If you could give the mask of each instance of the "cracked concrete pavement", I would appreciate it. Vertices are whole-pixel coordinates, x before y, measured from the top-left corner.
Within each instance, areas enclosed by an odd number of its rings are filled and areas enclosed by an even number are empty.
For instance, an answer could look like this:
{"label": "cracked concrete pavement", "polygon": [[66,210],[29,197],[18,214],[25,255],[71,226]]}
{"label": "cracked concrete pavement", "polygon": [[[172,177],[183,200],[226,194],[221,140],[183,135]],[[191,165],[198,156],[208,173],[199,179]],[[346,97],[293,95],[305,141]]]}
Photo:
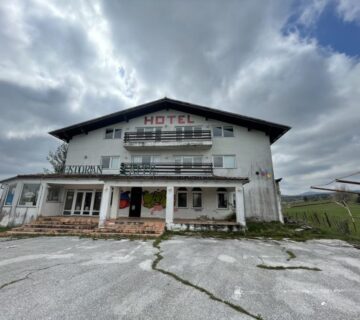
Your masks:
{"label": "cracked concrete pavement", "polygon": [[[253,319],[248,316],[231,308],[222,302],[211,300],[208,295],[195,288],[201,287],[219,299],[241,307],[253,314],[259,314],[265,319],[360,319],[360,251],[341,241],[333,240],[315,240],[304,243],[288,241],[250,240],[225,240],[178,237],[159,243],[162,257],[157,266],[196,286],[190,287],[172,277],[152,269],[152,264],[159,249],[153,247],[152,241],[106,240],[96,240],[72,237],[41,237],[8,241],[1,239],[0,247],[0,319],[195,319]],[[271,270],[257,268],[261,264],[271,266],[320,268],[318,272],[303,269]],[[295,258],[289,259],[289,250],[295,254]]]}

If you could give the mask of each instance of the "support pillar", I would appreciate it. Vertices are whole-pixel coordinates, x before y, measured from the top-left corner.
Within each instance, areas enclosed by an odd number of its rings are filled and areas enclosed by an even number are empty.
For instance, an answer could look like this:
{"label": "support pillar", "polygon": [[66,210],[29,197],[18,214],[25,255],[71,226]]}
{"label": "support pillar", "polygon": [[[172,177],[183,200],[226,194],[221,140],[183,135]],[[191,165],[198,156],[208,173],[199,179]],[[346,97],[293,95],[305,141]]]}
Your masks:
{"label": "support pillar", "polygon": [[244,190],[242,185],[235,187],[236,203],[236,220],[240,225],[245,227],[246,226],[245,211],[244,194]]}
{"label": "support pillar", "polygon": [[113,190],[113,195],[111,208],[110,213],[110,218],[112,219],[116,219],[117,217],[117,212],[119,207],[120,193],[120,187],[114,187]]}
{"label": "support pillar", "polygon": [[169,186],[167,187],[166,198],[166,225],[168,229],[171,229],[173,225],[174,207],[174,186]]}
{"label": "support pillar", "polygon": [[103,188],[101,201],[99,217],[99,228],[104,227],[105,222],[107,218],[110,207],[111,193],[111,186],[106,184],[105,184]]}
{"label": "support pillar", "polygon": [[45,206],[48,195],[49,189],[49,185],[46,183],[41,183],[41,195],[38,203],[38,207],[39,207],[37,215],[40,216],[46,214],[45,210]]}

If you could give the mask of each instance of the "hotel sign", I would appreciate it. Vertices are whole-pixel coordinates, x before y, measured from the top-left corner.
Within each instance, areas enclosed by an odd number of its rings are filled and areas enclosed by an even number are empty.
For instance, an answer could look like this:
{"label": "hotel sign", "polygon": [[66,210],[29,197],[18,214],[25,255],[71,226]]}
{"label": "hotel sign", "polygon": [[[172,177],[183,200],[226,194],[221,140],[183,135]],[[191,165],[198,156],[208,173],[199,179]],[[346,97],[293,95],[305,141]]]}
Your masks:
{"label": "hotel sign", "polygon": [[65,166],[64,171],[65,174],[102,174],[102,166],[100,165],[67,165],[69,166]]}
{"label": "hotel sign", "polygon": [[144,125],[155,125],[174,124],[180,125],[183,124],[193,124],[194,122],[191,115],[189,114],[187,115],[171,115],[145,116],[144,119]]}

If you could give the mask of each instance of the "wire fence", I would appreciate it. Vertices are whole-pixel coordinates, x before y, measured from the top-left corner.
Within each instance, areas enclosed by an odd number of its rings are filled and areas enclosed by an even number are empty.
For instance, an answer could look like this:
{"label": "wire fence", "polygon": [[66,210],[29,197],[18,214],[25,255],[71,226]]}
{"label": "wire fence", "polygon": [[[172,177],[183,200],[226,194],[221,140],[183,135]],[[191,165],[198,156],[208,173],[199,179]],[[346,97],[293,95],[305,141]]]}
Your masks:
{"label": "wire fence", "polygon": [[298,211],[299,212],[292,212],[286,215],[287,220],[290,222],[294,222],[324,229],[329,229],[334,232],[346,235],[360,236],[360,217],[354,217],[353,219],[349,216],[337,216],[326,213]]}

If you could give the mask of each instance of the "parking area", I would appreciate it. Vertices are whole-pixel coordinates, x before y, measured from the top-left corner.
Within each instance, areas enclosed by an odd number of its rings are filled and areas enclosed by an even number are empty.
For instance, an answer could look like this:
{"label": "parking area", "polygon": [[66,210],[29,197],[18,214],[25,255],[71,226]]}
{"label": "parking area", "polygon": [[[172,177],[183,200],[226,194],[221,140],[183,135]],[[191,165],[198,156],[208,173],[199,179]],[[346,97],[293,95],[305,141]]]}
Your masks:
{"label": "parking area", "polygon": [[[41,237],[15,240],[0,239],[0,319],[252,319],[260,316],[265,319],[357,319],[360,314],[360,251],[344,242],[335,240],[316,240],[305,242],[258,240],[226,240],[177,237],[159,243],[160,249],[153,247],[152,241],[107,240],[96,240],[72,237]],[[154,270],[151,265],[156,258],[157,262]]]}

